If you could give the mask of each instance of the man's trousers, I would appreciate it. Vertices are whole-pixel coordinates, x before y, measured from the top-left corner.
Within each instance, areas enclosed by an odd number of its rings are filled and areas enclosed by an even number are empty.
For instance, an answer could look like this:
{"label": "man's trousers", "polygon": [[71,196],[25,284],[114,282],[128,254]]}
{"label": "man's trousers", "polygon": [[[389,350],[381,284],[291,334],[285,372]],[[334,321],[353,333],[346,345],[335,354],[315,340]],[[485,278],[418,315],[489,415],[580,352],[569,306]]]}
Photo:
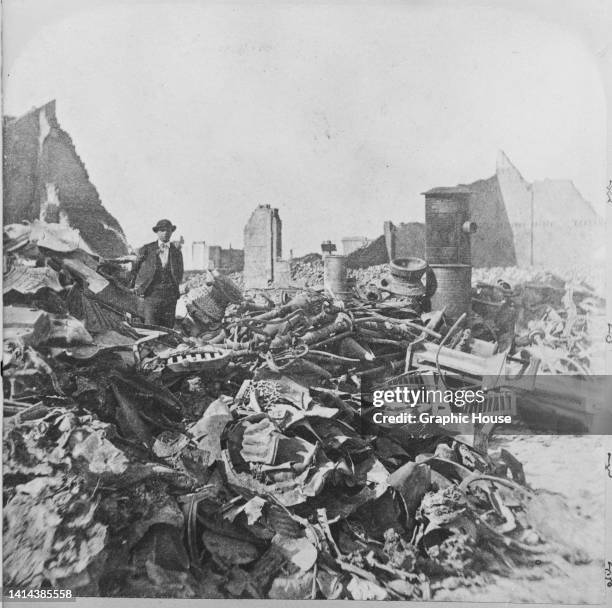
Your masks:
{"label": "man's trousers", "polygon": [[144,298],[144,310],[145,324],[154,325],[170,328],[174,327],[177,298],[175,294],[154,293]]}

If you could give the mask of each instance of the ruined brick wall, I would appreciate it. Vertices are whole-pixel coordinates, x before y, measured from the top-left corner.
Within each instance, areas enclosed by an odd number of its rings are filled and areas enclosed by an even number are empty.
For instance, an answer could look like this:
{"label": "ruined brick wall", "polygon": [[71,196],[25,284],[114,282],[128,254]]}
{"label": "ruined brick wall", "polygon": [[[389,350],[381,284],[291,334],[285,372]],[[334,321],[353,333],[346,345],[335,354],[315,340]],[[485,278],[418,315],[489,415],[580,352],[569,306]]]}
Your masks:
{"label": "ruined brick wall", "polygon": [[477,231],[471,235],[471,258],[473,267],[500,267],[513,266],[517,264],[517,257],[513,230],[509,220],[497,177],[496,175],[488,179],[475,182],[466,186],[471,190],[470,205],[470,220],[477,224]]}
{"label": "ruined brick wall", "polygon": [[239,272],[243,270],[244,266],[244,250],[229,248],[231,249],[221,249],[220,262],[220,269],[228,273]]}
{"label": "ruined brick wall", "polygon": [[471,254],[473,267],[524,266],[535,265],[552,269],[589,267],[604,259],[605,251],[604,221],[583,197],[570,180],[548,179],[528,183],[504,153],[499,152],[495,175],[490,178],[461,186],[470,189],[470,219],[478,225],[476,233],[471,235]]}
{"label": "ruined brick wall", "polygon": [[283,260],[277,259],[275,266],[274,286],[279,287],[286,287],[291,285],[292,281],[291,277],[291,273],[290,262],[287,260]]}
{"label": "ruined brick wall", "polygon": [[496,175],[504,205],[513,233],[517,265],[524,266],[532,264],[553,269],[589,267],[605,260],[605,222],[585,199],[570,180],[560,179],[546,179],[528,183],[504,153],[500,152],[497,163]]}
{"label": "ruined brick wall", "polygon": [[41,192],[38,178],[38,166],[39,147],[38,134],[39,130],[38,117],[37,113],[30,113],[18,120],[5,117],[3,121],[3,151],[4,155],[3,170],[3,221],[5,225],[26,220],[32,221],[39,218]]}
{"label": "ruined brick wall", "polygon": [[281,221],[276,208],[272,208],[268,205],[260,205],[253,212],[244,229],[244,283],[246,288],[264,288],[275,281],[275,269],[276,261],[282,257]]}
{"label": "ruined brick wall", "polygon": [[[128,245],[121,227],[115,218],[104,208],[95,187],[91,182],[84,164],[78,155],[70,136],[61,129],[56,117],[55,102],[51,102],[17,119],[7,119],[3,120],[4,156],[3,172],[4,182],[4,205],[3,220],[5,224],[40,218],[53,219],[58,215],[72,227],[79,230],[83,238],[95,252],[105,257],[114,257],[128,254]],[[52,207],[57,205],[59,214]]]}

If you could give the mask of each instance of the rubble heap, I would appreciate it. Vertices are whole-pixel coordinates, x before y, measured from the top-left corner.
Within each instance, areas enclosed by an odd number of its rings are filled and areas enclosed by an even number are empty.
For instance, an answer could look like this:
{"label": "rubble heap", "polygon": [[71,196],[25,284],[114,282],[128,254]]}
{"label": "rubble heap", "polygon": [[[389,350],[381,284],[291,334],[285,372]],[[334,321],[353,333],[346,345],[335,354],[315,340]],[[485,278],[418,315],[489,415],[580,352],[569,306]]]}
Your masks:
{"label": "rubble heap", "polygon": [[4,295],[11,299],[5,321],[4,490],[4,569],[6,586],[71,588],[79,595],[170,597],[309,599],[435,599],[438,591],[453,585],[483,585],[486,572],[510,576],[515,565],[547,564],[552,569],[591,559],[583,549],[570,544],[538,519],[545,495],[529,488],[520,463],[506,451],[491,452],[468,445],[450,426],[375,424],[372,391],[395,385],[409,386],[434,372],[438,383],[475,387],[485,382],[472,365],[494,359],[515,370],[533,362],[515,343],[503,348],[504,336],[516,337],[535,349],[565,350],[557,365],[590,367],[587,327],[596,298],[589,293],[566,289],[560,296],[560,311],[531,293],[530,307],[521,308],[525,293],[501,283],[474,286],[481,313],[473,320],[448,324],[442,311],[419,310],[372,283],[382,268],[365,269],[362,284],[344,301],[315,289],[241,291],[231,280],[218,274],[192,278],[184,288],[182,321],[172,330],[140,324],[138,300],[122,281],[121,261],[102,260],[81,248],[68,228],[36,240],[7,226],[4,243],[10,267]]}

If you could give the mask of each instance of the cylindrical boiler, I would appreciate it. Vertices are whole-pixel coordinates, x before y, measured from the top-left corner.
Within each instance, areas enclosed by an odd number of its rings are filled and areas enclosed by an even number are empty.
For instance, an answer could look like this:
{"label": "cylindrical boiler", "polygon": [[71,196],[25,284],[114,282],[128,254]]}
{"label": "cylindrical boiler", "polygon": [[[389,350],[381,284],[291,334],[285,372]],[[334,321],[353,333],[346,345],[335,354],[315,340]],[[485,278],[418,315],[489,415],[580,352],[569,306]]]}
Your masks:
{"label": "cylindrical boiler", "polygon": [[435,188],[425,193],[426,251],[426,259],[429,264],[471,264],[470,234],[475,231],[475,225],[469,220],[470,210],[469,206],[470,198],[470,190],[462,186],[452,188]]}
{"label": "cylindrical boiler", "polygon": [[425,193],[426,217],[426,257],[430,270],[427,277],[427,292],[431,297],[431,306],[433,310],[445,309],[445,315],[451,320],[455,320],[464,313],[469,313],[471,301],[471,253],[470,236],[476,229],[475,223],[470,220],[470,199],[471,191],[467,188],[459,186],[450,188],[436,188]]}
{"label": "cylindrical boiler", "polygon": [[434,283],[428,285],[428,292],[431,288],[431,310],[440,310],[444,308],[446,317],[455,321],[461,314],[470,312],[471,296],[471,266],[463,264],[453,264],[437,265],[433,264],[429,266],[431,270],[428,280]]}

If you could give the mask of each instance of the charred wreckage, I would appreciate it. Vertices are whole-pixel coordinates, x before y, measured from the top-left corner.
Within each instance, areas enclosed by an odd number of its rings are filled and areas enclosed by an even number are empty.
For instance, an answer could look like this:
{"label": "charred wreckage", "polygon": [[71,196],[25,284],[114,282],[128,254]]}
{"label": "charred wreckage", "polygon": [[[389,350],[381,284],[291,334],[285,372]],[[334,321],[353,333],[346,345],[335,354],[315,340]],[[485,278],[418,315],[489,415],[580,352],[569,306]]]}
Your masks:
{"label": "charred wreckage", "polygon": [[[71,588],[76,595],[233,598],[434,599],[439,589],[485,584],[487,572],[508,575],[518,566],[586,562],[590,556],[542,521],[541,495],[528,485],[521,463],[505,449],[489,450],[488,441],[497,418],[511,417],[515,424],[588,429],[600,414],[597,390],[587,395],[575,382],[592,385],[594,348],[589,325],[602,300],[587,286],[554,281],[473,281],[469,237],[474,231],[465,194],[459,189],[437,189],[426,193],[427,258],[396,258],[387,265],[351,271],[332,249],[308,265],[307,276],[320,286],[241,289],[241,277],[213,271],[192,276],[181,286],[181,315],[173,329],[143,325],[139,298],[129,289],[128,257],[103,258],[91,250],[70,226],[36,220],[4,227],[4,587]],[[396,399],[405,390],[452,394],[453,399]],[[482,415],[466,428],[449,424],[470,413]],[[479,401],[458,406],[456,397],[471,392]],[[374,417],[380,412],[401,418],[388,423]],[[294,278],[306,268],[293,264]]]}

